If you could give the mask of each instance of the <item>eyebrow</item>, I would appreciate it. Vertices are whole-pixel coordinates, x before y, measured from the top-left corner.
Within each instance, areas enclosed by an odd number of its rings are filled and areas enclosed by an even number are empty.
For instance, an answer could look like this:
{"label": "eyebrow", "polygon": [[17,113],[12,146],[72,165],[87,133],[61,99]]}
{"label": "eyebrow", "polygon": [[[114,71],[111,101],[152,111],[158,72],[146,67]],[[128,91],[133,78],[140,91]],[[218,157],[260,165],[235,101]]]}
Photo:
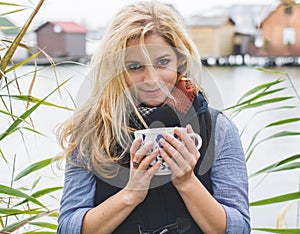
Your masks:
{"label": "eyebrow", "polygon": [[156,60],[158,60],[168,57],[172,57],[171,54],[167,54],[169,53],[165,54],[156,58]]}
{"label": "eyebrow", "polygon": [[[171,54],[167,53],[165,54],[160,56],[154,59],[157,60],[155,61],[168,57],[172,57]],[[136,63],[140,63],[140,61],[138,60],[129,60],[124,62],[126,63],[124,64]]]}
{"label": "eyebrow", "polygon": [[140,63],[140,61],[134,60],[127,60],[129,61],[125,61],[125,64],[138,63]]}

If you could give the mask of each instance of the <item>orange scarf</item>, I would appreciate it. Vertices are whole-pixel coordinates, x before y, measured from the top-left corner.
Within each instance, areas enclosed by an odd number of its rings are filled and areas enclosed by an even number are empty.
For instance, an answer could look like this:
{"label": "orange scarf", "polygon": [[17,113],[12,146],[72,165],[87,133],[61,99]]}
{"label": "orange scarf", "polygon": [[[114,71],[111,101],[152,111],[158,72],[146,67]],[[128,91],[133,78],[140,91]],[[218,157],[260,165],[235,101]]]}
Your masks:
{"label": "orange scarf", "polygon": [[178,81],[171,93],[172,94],[172,98],[167,98],[166,100],[162,106],[169,105],[170,105],[174,107],[180,112],[184,114],[186,114],[190,107],[191,107],[196,95],[194,87],[191,82],[189,78],[183,77],[178,80]]}

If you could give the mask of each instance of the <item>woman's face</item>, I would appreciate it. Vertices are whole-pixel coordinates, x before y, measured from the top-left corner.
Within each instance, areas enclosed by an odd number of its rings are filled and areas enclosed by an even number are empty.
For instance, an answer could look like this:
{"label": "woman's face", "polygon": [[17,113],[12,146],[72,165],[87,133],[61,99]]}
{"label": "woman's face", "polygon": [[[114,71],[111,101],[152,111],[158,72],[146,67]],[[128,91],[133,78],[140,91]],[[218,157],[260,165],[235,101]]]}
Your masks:
{"label": "woman's face", "polygon": [[162,104],[165,100],[167,96],[173,88],[177,80],[177,56],[173,49],[162,37],[154,35],[150,35],[145,38],[145,43],[146,53],[137,41],[130,42],[126,50],[125,63],[126,69],[125,78],[128,85],[134,92],[139,102],[151,106],[157,106]]}

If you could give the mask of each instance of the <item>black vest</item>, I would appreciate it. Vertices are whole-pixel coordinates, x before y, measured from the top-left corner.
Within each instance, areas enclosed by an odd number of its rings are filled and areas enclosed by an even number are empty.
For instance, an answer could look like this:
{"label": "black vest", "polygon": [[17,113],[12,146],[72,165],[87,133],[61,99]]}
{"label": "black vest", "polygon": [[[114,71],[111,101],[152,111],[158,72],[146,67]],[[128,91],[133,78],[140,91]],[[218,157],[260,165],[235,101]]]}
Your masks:
{"label": "black vest", "polygon": [[[197,225],[189,213],[181,197],[171,182],[167,182],[158,187],[154,187],[150,186],[148,193],[144,201],[135,208],[132,212],[119,226],[113,233],[118,234],[153,233],[148,231],[141,232],[138,230],[163,230],[164,227],[170,224],[174,224],[180,218],[187,221],[187,225],[188,230],[178,232],[177,230],[166,232],[167,233],[179,233],[194,234],[203,233]],[[212,119],[209,109],[204,112],[191,116],[194,118],[189,118],[181,119],[182,126],[188,123],[191,124],[195,132],[200,132],[203,142],[200,151],[201,156],[195,167],[194,172],[198,178],[211,194],[213,193],[212,189],[212,185],[210,177],[210,168],[201,172],[200,166],[205,158],[212,158],[211,162],[213,161],[214,155],[205,154],[208,148],[210,147],[215,143],[209,144],[210,141],[211,131],[214,135],[214,121],[211,121]],[[109,179],[102,179],[96,176],[96,191],[94,203],[96,206],[122,189],[122,187],[126,185],[128,176],[128,170],[120,170],[119,174],[119,178],[123,178],[123,184],[114,187],[114,181],[109,181]],[[170,181],[167,176],[154,176],[151,183],[151,185],[163,180]],[[185,222],[176,225],[185,225]],[[170,124],[174,126],[174,123]]]}

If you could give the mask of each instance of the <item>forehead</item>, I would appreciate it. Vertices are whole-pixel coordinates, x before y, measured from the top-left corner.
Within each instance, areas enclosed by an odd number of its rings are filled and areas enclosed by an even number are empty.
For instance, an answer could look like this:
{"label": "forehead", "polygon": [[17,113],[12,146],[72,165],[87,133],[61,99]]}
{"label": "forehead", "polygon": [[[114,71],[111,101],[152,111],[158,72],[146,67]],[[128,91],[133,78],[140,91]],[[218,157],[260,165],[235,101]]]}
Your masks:
{"label": "forehead", "polygon": [[125,55],[126,60],[128,60],[136,58],[141,58],[145,56],[155,57],[159,57],[167,54],[172,56],[176,56],[176,55],[172,47],[167,43],[163,37],[155,35],[150,35],[145,38],[145,43],[141,45],[139,40],[134,40],[129,43],[127,48],[126,49],[126,57]]}
{"label": "forehead", "polygon": [[[145,37],[145,44],[161,45],[170,46],[163,37],[156,35],[149,35]],[[139,45],[140,41],[141,40],[133,40],[128,43],[128,47],[135,46]]]}

